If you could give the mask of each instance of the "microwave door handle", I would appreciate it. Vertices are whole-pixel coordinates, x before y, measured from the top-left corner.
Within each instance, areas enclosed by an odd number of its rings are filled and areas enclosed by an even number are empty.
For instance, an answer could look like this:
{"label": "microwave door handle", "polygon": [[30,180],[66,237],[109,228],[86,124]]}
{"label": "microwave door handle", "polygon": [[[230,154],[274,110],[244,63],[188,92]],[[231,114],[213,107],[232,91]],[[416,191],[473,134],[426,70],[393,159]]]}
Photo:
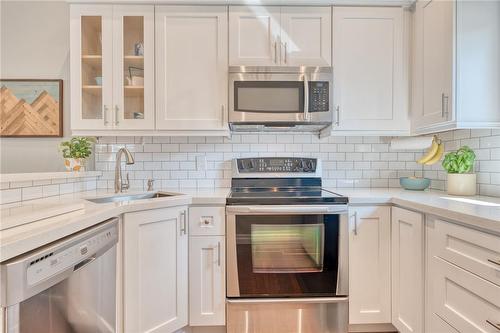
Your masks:
{"label": "microwave door handle", "polygon": [[307,74],[305,74],[303,75],[304,87],[304,111],[303,118],[304,116],[304,121],[308,121],[309,119],[309,114],[308,110],[309,106],[309,83],[308,81]]}

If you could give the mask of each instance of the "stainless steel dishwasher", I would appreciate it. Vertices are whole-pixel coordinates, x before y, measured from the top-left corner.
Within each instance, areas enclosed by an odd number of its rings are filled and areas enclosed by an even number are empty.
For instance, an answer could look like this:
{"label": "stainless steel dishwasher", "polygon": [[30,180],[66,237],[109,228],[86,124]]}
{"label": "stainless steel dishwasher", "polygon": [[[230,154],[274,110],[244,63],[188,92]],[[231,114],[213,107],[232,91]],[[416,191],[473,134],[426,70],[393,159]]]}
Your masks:
{"label": "stainless steel dishwasher", "polygon": [[25,333],[29,332],[46,333],[93,333],[116,332],[116,245],[118,238],[118,219],[115,218],[9,260],[0,264],[0,303],[5,316],[4,331],[8,333]]}

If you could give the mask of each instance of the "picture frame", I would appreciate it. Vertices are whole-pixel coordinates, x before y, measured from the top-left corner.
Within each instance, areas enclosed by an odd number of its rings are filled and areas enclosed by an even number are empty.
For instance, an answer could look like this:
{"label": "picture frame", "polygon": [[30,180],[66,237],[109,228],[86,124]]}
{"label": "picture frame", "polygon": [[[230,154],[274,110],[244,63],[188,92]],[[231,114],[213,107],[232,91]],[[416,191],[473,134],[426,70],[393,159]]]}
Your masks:
{"label": "picture frame", "polygon": [[0,137],[63,137],[63,79],[0,79]]}

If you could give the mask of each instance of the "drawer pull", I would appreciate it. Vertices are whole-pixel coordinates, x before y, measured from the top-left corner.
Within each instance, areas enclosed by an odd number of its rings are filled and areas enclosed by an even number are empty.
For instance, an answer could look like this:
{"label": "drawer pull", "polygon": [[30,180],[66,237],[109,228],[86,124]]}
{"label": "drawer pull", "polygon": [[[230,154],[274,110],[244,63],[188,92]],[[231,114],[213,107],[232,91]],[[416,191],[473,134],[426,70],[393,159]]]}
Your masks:
{"label": "drawer pull", "polygon": [[490,262],[496,265],[500,266],[500,260],[488,259],[488,262]]}
{"label": "drawer pull", "polygon": [[496,324],[489,320],[486,320],[486,322],[495,328],[500,331],[500,323]]}

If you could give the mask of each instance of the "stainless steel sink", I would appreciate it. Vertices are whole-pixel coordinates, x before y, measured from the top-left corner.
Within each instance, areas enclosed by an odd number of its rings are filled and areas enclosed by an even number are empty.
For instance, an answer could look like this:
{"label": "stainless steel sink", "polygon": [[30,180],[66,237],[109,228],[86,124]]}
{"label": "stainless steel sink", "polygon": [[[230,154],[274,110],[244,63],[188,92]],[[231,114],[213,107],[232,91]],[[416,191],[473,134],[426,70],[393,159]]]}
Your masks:
{"label": "stainless steel sink", "polygon": [[120,195],[90,199],[85,200],[95,203],[101,203],[120,202],[124,202],[155,198],[170,197],[180,195],[176,193],[156,192],[146,193],[126,195]]}

